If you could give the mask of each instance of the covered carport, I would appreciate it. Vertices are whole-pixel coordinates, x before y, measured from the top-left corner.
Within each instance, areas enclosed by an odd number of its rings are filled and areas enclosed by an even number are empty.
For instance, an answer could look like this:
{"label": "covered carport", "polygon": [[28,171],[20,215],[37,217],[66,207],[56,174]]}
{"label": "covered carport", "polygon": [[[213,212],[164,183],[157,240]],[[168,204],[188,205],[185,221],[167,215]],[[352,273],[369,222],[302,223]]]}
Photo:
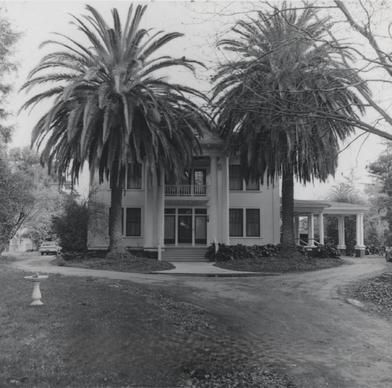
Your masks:
{"label": "covered carport", "polygon": [[[319,245],[324,245],[325,241],[324,220],[324,215],[329,215],[337,217],[338,223],[338,243],[337,247],[342,254],[346,254],[345,231],[345,217],[355,215],[356,217],[356,243],[355,248],[356,256],[360,257],[365,254],[364,235],[364,213],[368,211],[368,207],[361,205],[348,203],[329,201],[303,200],[294,200],[294,221],[297,244],[300,244],[299,221],[299,217],[307,217],[308,221],[308,239],[307,246],[310,248]],[[315,218],[317,218],[319,234],[319,240],[316,242],[314,233],[315,227]]]}

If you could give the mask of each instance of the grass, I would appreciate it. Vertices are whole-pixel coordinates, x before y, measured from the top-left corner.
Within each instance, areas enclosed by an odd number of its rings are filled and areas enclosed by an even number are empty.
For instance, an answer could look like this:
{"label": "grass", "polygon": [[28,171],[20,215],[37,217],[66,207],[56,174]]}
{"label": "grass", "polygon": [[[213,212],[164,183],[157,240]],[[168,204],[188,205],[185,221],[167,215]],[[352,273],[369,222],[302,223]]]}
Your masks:
{"label": "grass", "polygon": [[103,270],[110,270],[123,272],[146,273],[157,271],[168,270],[175,268],[171,263],[157,260],[152,258],[135,257],[125,259],[123,258],[110,258],[110,259],[102,257],[90,257],[79,259],[64,260],[60,259],[56,259],[53,263],[63,266],[85,268]]}
{"label": "grass", "polygon": [[52,275],[40,285],[45,306],[30,307],[32,284],[22,278],[27,274],[11,268],[0,258],[1,301],[0,306],[0,386],[43,387],[180,387],[188,386],[199,387],[293,387],[287,378],[266,368],[259,360],[267,358],[261,352],[255,360],[253,340],[242,332],[239,324],[230,323],[226,318],[214,315],[171,294],[182,295],[190,291],[183,287],[176,289],[172,287],[136,285],[132,283],[92,278],[80,278]]}
{"label": "grass", "polygon": [[339,266],[345,263],[341,258],[308,258],[302,255],[295,255],[291,258],[277,256],[269,257],[262,257],[228,261],[222,262],[217,262],[215,266],[226,269],[242,271],[259,272],[272,272],[277,273],[298,272],[311,271]]}

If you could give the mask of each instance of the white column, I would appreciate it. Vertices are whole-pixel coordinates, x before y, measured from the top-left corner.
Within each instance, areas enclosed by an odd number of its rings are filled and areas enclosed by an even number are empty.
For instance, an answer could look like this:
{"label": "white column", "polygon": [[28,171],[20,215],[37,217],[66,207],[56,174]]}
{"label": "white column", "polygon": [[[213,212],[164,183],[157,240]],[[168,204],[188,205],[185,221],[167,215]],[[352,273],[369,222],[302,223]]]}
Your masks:
{"label": "white column", "polygon": [[154,210],[156,205],[155,200],[154,190],[155,190],[154,182],[151,175],[147,172],[147,168],[144,168],[144,221],[144,248],[152,248],[154,245],[153,239],[154,233]]}
{"label": "white column", "polygon": [[164,196],[165,190],[165,176],[164,171],[161,171],[160,175],[158,193],[157,199],[158,203],[157,210],[157,235],[158,257],[158,261],[162,260],[162,249],[164,245],[164,210],[165,194]]}
{"label": "white column", "polygon": [[222,209],[221,207],[222,215],[222,228],[223,242],[228,245],[230,240],[229,237],[229,158],[225,156],[222,160],[222,190],[223,194],[222,199]]}
{"label": "white column", "polygon": [[295,241],[297,245],[300,245],[300,238],[299,221],[299,217],[297,214],[294,218],[294,223],[295,237]]}
{"label": "white column", "polygon": [[210,171],[209,192],[208,190],[209,195],[208,224],[209,238],[209,242],[217,244],[218,240],[218,235],[217,231],[218,223],[217,200],[218,200],[217,187],[217,156],[211,156]]}
{"label": "white column", "polygon": [[363,213],[360,213],[356,215],[356,247],[354,248],[362,250],[365,248],[364,243],[364,237],[363,218]]}
{"label": "white column", "polygon": [[344,216],[338,216],[338,244],[337,248],[341,250],[345,250],[346,249],[345,240],[345,221]]}
{"label": "white column", "polygon": [[324,222],[323,213],[320,213],[319,216],[319,240],[320,244],[324,245],[325,236],[324,235]]}
{"label": "white column", "polygon": [[309,214],[311,215],[308,215],[308,246],[313,247],[315,246],[314,241],[314,218],[313,214]]}

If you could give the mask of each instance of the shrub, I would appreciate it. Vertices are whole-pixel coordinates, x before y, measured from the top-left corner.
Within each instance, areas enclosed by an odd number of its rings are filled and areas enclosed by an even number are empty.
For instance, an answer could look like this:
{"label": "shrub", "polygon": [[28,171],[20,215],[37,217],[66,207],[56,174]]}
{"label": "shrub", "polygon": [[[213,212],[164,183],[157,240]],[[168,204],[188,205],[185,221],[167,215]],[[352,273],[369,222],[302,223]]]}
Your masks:
{"label": "shrub", "polygon": [[[215,254],[215,245],[213,244],[208,247],[205,258],[211,261],[216,261],[218,262],[234,260],[255,259],[262,257],[273,257],[279,255],[281,247],[278,245],[269,244],[265,245],[258,245],[248,246],[240,244],[232,245],[218,244],[218,249]],[[321,246],[308,251],[304,247],[298,246],[297,251],[309,257],[321,258],[332,257],[339,257],[339,251],[332,246],[326,245],[328,246]]]}
{"label": "shrub", "polygon": [[338,249],[337,249],[332,245],[326,244],[328,245],[319,246],[313,249],[306,254],[310,257],[319,258],[335,258],[340,257],[340,253]]}
{"label": "shrub", "polygon": [[69,196],[65,204],[63,213],[60,215],[52,218],[52,226],[54,231],[59,239],[59,243],[64,252],[83,252],[87,250],[87,238],[88,212],[88,208],[86,202],[78,203],[74,196]]}

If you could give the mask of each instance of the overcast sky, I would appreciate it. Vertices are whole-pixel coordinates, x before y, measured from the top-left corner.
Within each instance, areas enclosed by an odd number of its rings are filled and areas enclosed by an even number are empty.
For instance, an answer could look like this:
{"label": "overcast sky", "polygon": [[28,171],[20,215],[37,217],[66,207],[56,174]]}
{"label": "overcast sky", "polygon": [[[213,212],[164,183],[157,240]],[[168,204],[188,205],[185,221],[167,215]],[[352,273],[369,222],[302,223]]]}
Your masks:
{"label": "overcast sky", "polygon": [[[23,83],[29,71],[37,64],[44,52],[38,48],[43,41],[53,38],[52,32],[59,32],[79,39],[80,35],[70,23],[71,19],[70,14],[79,15],[85,13],[85,2],[75,1],[55,1],[7,1],[3,3],[6,9],[6,13],[14,28],[22,33],[16,48],[15,58],[19,65],[19,71],[11,82],[14,86],[14,93],[9,97],[10,109],[14,114],[15,129],[12,146],[29,146],[31,129],[46,107],[38,108],[31,113],[27,112],[16,113],[26,99],[26,95],[17,91]],[[183,32],[187,35],[168,47],[169,54],[202,60],[210,70],[217,62],[217,52],[213,45],[217,37],[222,35],[234,20],[244,16],[243,11],[254,8],[255,3],[235,2],[173,2],[155,1],[149,5],[144,21],[145,26],[171,31]],[[354,172],[358,183],[369,182],[366,165],[375,160],[383,148],[382,139],[372,135],[363,143],[364,136],[341,153],[335,181],[331,177],[326,184],[308,184],[305,188],[297,184],[295,198],[321,199],[325,198],[331,186],[342,180],[342,176]],[[117,7],[122,15],[126,14],[129,2],[123,1],[87,1],[109,19],[111,7]],[[198,72],[196,85],[206,92],[209,87],[208,79],[211,73],[202,69]],[[392,21],[392,15],[384,12],[384,20]],[[185,75],[176,73],[174,77],[188,80]],[[86,180],[83,185],[83,192],[87,185]]]}

